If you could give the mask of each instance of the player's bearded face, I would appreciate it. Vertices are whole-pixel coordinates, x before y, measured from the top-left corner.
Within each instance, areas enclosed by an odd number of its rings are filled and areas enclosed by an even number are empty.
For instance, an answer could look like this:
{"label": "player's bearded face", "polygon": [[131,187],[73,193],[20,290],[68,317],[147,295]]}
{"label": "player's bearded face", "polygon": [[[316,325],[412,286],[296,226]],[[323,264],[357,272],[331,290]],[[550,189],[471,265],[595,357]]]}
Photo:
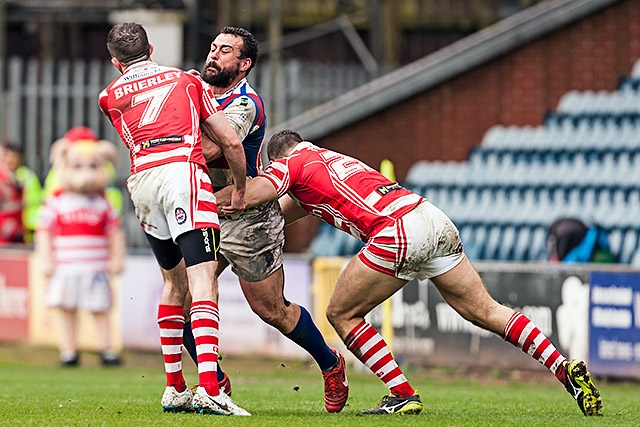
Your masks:
{"label": "player's bearded face", "polygon": [[215,87],[227,87],[232,83],[234,79],[238,77],[240,73],[240,65],[239,61],[235,62],[235,63],[224,68],[210,60],[204,66],[201,74],[204,81]]}

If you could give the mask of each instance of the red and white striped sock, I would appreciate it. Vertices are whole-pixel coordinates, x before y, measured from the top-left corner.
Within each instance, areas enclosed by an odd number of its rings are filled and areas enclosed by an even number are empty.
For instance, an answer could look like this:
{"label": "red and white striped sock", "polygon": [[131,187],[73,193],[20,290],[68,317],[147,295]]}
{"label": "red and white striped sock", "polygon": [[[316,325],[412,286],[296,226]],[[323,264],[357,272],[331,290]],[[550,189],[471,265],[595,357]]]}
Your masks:
{"label": "red and white striped sock", "polygon": [[163,356],[166,375],[166,385],[175,387],[178,392],[183,392],[186,388],[186,383],[183,376],[182,365],[182,353],[183,331],[185,320],[182,306],[162,305],[161,303],[158,310],[158,322],[160,330],[160,340]]}
{"label": "red and white striped sock", "polygon": [[560,353],[546,336],[525,316],[521,313],[515,312],[512,316],[507,324],[503,335],[504,339],[528,354],[546,367],[562,381],[561,377],[563,373],[563,369],[558,369],[566,358]]}
{"label": "red and white striped sock", "polygon": [[211,301],[205,300],[200,301],[194,301],[191,306],[190,313],[192,330],[195,340],[198,365],[198,370],[199,386],[204,387],[210,396],[216,396],[220,394],[220,391],[217,379],[217,366],[219,335],[219,313],[217,304]]}
{"label": "red and white striped sock", "polygon": [[406,398],[413,395],[414,391],[393,357],[386,343],[382,337],[372,325],[363,321],[348,334],[345,343],[350,351],[376,375],[384,382],[394,396],[402,398]]}

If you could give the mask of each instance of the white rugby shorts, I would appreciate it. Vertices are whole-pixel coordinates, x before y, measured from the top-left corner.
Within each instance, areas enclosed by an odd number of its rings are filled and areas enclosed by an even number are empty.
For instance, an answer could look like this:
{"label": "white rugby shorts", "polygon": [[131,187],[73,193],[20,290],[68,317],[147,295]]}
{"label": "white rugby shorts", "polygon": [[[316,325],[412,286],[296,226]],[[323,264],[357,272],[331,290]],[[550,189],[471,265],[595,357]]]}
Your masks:
{"label": "white rugby shorts", "polygon": [[211,228],[220,229],[215,197],[213,194],[211,182],[206,172],[199,165],[188,162],[177,162],[151,168],[137,173],[129,177],[127,184],[135,210],[136,215],[145,232],[161,240],[175,239],[182,234],[189,231],[204,228]]}
{"label": "white rugby shorts", "polygon": [[396,220],[393,224],[383,229],[369,240],[358,254],[359,259],[366,265],[379,272],[409,281],[415,278],[422,280],[440,275],[454,268],[464,257],[461,240],[457,228],[449,218],[437,207],[425,200],[412,210]]}
{"label": "white rugby shorts", "polygon": [[68,310],[85,310],[91,312],[104,312],[110,310],[112,306],[112,299],[110,283],[108,276],[105,272],[86,270],[73,270],[58,268],[55,272],[50,281],[47,288],[46,299],[46,306],[51,307],[60,308]]}

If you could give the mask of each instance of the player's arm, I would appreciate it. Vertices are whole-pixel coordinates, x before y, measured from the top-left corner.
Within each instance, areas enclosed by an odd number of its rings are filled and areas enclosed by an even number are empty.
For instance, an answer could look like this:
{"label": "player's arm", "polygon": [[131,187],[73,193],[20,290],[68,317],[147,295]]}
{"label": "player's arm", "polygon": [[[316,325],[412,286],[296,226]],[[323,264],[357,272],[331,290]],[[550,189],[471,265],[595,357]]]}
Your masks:
{"label": "player's arm", "polygon": [[214,141],[203,131],[202,134],[202,144],[203,154],[207,162],[214,160],[223,156],[222,148]]}
{"label": "player's arm", "polygon": [[279,203],[285,220],[285,225],[288,225],[310,214],[301,207],[287,194],[286,194],[279,199]]}
{"label": "player's arm", "polygon": [[[258,176],[247,181],[246,185],[245,198],[248,208],[254,207],[265,203],[269,201],[278,199],[278,194],[272,183],[268,179]],[[228,209],[231,198],[231,186],[224,188],[217,192],[215,194],[217,205],[221,208],[221,212],[228,215],[234,214]]]}
{"label": "player's arm", "polygon": [[236,214],[241,212],[246,206],[245,198],[246,182],[246,160],[243,147],[241,142],[227,121],[223,112],[219,111],[206,118],[201,124],[204,130],[220,147],[226,159],[233,176],[234,184],[232,196],[230,204],[228,208],[228,214]]}
{"label": "player's arm", "polygon": [[[251,131],[251,127],[255,119],[257,113],[255,105],[252,101],[248,100],[246,96],[242,96],[234,99],[230,104],[225,107],[223,111],[227,120],[240,140],[243,141]],[[208,163],[223,155],[221,148],[203,131],[203,153]]]}
{"label": "player's arm", "polygon": [[98,104],[100,109],[104,115],[108,118],[109,122],[113,125],[113,121],[111,115],[109,114],[108,101],[108,93],[106,89],[105,89],[100,92],[98,99]]}

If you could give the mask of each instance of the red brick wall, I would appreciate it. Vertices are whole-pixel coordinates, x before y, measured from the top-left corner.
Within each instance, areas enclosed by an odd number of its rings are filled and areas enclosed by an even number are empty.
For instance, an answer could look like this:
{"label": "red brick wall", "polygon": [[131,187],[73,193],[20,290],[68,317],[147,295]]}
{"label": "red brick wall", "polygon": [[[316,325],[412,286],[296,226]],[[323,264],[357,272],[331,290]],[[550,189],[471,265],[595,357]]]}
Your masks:
{"label": "red brick wall", "polygon": [[561,96],[569,90],[614,90],[622,77],[630,72],[635,61],[640,58],[640,0],[625,0],[571,25],[416,96],[316,141],[320,145],[355,156],[376,167],[385,156],[395,162],[397,178],[403,180],[412,163],[421,159],[465,160],[471,147],[480,141],[487,129],[496,124],[509,125],[540,125],[547,111],[555,108]]}
{"label": "red brick wall", "polygon": [[[640,0],[623,0],[598,13],[594,14],[442,84],[314,142],[322,146],[354,156],[377,168],[383,158],[388,158],[394,162],[397,180],[403,181],[410,166],[419,160],[466,160],[471,148],[480,142],[485,132],[493,125],[541,125],[547,111],[555,109],[561,96],[569,90],[615,90],[621,78],[629,74],[636,60],[640,58]],[[304,251],[315,232],[314,221],[307,221],[287,232],[287,241],[294,233],[297,240],[287,243],[287,251]]]}

